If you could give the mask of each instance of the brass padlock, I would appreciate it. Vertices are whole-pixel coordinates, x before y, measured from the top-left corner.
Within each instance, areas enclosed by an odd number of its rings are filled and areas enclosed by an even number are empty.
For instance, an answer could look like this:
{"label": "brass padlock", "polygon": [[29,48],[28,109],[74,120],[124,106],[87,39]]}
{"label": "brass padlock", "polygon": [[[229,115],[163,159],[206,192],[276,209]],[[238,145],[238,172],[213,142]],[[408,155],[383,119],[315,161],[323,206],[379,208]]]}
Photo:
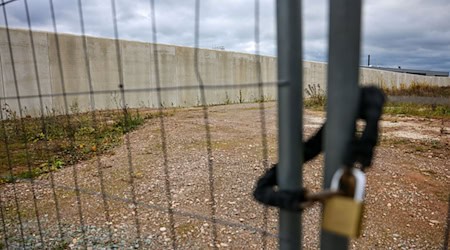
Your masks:
{"label": "brass padlock", "polygon": [[355,238],[359,237],[361,230],[363,207],[364,192],[366,179],[364,174],[361,170],[354,168],[350,169],[339,169],[333,176],[330,189],[333,191],[342,191],[344,195],[336,195],[325,201],[323,213],[322,228],[327,231],[351,238]]}

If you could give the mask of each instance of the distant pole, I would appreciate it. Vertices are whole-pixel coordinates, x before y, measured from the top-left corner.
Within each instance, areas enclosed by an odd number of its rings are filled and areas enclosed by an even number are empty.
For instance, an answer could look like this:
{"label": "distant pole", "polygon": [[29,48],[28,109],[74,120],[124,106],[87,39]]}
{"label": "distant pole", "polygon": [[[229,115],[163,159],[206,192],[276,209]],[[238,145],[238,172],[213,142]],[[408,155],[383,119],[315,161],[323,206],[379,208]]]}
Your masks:
{"label": "distant pole", "polygon": [[[302,184],[301,170],[303,158],[302,153],[302,95],[303,91],[302,78],[301,13],[301,0],[277,0],[277,19],[278,75],[278,106],[279,150],[278,154],[279,162],[277,176],[280,190],[296,190],[300,188]],[[287,250],[295,250],[301,248],[301,214],[287,211],[281,209],[279,215],[279,232],[280,236],[279,243],[280,249]]]}
{"label": "distant pole", "polygon": [[368,66],[370,66],[370,53],[368,56]]}
{"label": "distant pole", "polygon": [[[350,144],[353,137],[353,132],[359,99],[358,80],[359,75],[360,51],[361,15],[361,0],[330,0],[330,9],[328,74],[327,79],[328,88],[327,96],[328,100],[327,109],[327,121],[325,131],[325,154],[324,187],[326,189],[330,188],[332,177],[336,170],[342,167],[344,155]],[[348,239],[344,237],[322,230],[321,235],[321,249],[332,250],[346,250],[348,247]]]}

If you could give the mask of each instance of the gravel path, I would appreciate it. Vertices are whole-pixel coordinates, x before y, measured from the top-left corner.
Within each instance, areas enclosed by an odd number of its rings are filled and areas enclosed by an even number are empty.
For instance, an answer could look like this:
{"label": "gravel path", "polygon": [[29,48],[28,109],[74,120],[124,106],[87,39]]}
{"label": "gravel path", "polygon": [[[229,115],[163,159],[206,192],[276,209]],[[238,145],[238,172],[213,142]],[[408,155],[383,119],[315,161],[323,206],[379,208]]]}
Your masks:
{"label": "gravel path", "polygon": [[[0,186],[2,220],[0,239],[4,247],[34,249],[60,249],[73,248],[103,249],[108,248],[131,249],[140,247],[144,249],[201,249],[212,248],[212,235],[217,235],[217,248],[262,249],[263,232],[267,233],[267,249],[277,249],[277,209],[269,209],[266,228],[263,221],[264,208],[252,199],[251,194],[255,180],[264,172],[259,103],[209,107],[211,134],[212,158],[208,159],[202,108],[178,109],[174,115],[164,119],[167,154],[163,154],[160,119],[152,119],[139,129],[129,134],[130,152],[125,144],[114,149],[111,153],[37,178],[33,184],[36,193],[42,239],[39,232],[31,191],[33,186],[28,180]],[[442,249],[450,188],[450,152],[449,121],[385,116],[382,123],[383,141],[377,150],[374,165],[367,173],[368,180],[363,235],[351,243],[352,249]],[[303,249],[317,249],[319,245],[319,218],[320,206],[316,205],[303,213]],[[265,103],[269,162],[277,162],[276,103]],[[322,156],[304,166],[304,185],[313,191],[320,190],[322,179]],[[305,138],[312,134],[323,122],[323,112],[305,111]],[[214,179],[210,180],[208,173],[211,165]],[[74,170],[76,170],[78,190],[75,186]],[[213,211],[216,215],[216,223],[210,218]],[[169,197],[172,213],[168,213]],[[52,178],[56,189],[52,191]],[[214,191],[214,202],[210,197]],[[102,195],[102,185],[106,194]],[[215,204],[214,212],[210,204]],[[214,184],[211,191],[210,181]]]}

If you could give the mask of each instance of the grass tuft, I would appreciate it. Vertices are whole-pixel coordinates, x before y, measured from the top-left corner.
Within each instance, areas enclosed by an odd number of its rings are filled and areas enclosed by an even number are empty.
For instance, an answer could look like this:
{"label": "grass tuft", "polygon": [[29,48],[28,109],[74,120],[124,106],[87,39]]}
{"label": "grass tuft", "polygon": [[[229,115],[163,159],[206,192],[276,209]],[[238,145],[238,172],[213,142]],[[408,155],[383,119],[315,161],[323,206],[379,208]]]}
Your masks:
{"label": "grass tuft", "polygon": [[307,108],[317,109],[322,110],[325,108],[327,100],[325,93],[325,91],[321,88],[319,84],[308,84],[307,88],[305,88],[305,92],[307,96],[307,97],[304,102],[304,106]]}
{"label": "grass tuft", "polygon": [[[402,103],[395,102],[397,103],[387,102],[383,110],[384,114],[397,115],[413,116],[429,118],[446,119],[450,118],[450,107],[446,105],[430,104]],[[408,96],[412,95],[419,96],[450,96],[450,86],[446,87],[433,86],[423,83],[413,83],[408,87],[401,85],[399,89],[395,87],[382,89],[389,95],[404,95]],[[307,108],[317,110],[325,110],[327,101],[326,99],[325,92],[317,85],[311,84],[305,90],[308,97],[304,102],[304,106]]]}
{"label": "grass tuft", "polygon": [[412,82],[409,86],[403,83],[398,86],[386,87],[387,86],[382,87],[383,91],[388,95],[393,96],[413,96],[436,97],[450,97],[450,86],[435,86],[425,82]]}
{"label": "grass tuft", "polygon": [[429,118],[435,118],[439,119],[446,118],[450,118],[450,107],[445,105],[437,105],[406,103],[393,103],[389,102],[385,105],[384,110],[384,114],[398,115],[413,116]]}

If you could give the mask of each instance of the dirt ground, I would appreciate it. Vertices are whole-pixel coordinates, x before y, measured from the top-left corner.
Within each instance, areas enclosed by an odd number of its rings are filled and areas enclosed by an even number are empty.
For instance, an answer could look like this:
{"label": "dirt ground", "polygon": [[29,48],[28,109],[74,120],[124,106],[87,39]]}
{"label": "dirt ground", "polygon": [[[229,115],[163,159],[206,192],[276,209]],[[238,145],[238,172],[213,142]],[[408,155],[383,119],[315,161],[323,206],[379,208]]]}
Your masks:
{"label": "dirt ground", "polygon": [[[183,249],[212,249],[213,238],[217,238],[216,246],[220,248],[243,249],[262,249],[265,243],[268,249],[278,249],[278,210],[272,208],[268,209],[266,227],[264,221],[264,207],[254,201],[251,195],[256,180],[264,171],[260,103],[208,107],[211,150],[208,155],[204,115],[202,108],[177,109],[173,116],[163,118],[163,123],[157,118],[148,121],[139,129],[128,134],[123,145],[116,148],[109,154],[36,178],[33,183],[24,181],[0,186],[2,221],[0,239],[4,248],[51,248],[55,249],[78,248],[100,249],[104,248]],[[349,243],[353,249],[443,249],[450,191],[450,121],[385,115],[381,124],[382,135],[380,145],[377,149],[373,167],[368,170],[362,237]],[[316,205],[303,212],[303,249],[318,249],[320,240],[320,205]],[[267,133],[268,159],[271,164],[277,162],[277,111],[275,103],[264,103]],[[322,185],[323,157],[319,157],[303,166],[304,184],[310,191],[319,191]],[[324,122],[324,112],[306,110],[304,114],[304,131],[306,139]],[[213,212],[216,219],[210,219]],[[172,207],[168,213],[168,203]]]}

